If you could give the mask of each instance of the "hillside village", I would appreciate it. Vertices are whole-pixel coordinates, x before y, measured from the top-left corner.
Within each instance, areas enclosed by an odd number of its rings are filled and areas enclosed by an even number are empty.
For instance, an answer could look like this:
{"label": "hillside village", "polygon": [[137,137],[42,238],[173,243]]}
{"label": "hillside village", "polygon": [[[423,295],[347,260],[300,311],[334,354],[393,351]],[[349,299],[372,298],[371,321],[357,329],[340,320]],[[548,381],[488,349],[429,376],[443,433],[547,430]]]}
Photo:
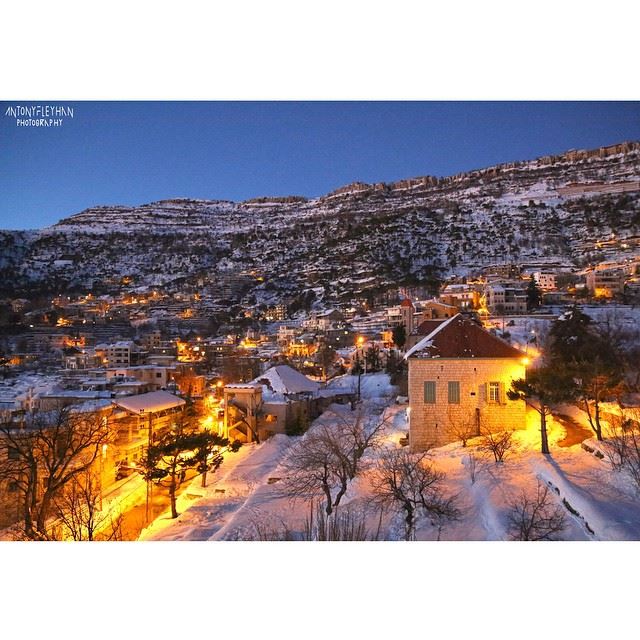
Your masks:
{"label": "hillside village", "polygon": [[0,232],[0,524],[3,539],[419,540],[542,539],[599,540],[640,539],[640,322],[640,142],[495,167],[448,178],[422,178],[389,184],[352,184],[320,198],[265,198],[243,203],[173,200],[136,207],[95,207],[38,232]]}

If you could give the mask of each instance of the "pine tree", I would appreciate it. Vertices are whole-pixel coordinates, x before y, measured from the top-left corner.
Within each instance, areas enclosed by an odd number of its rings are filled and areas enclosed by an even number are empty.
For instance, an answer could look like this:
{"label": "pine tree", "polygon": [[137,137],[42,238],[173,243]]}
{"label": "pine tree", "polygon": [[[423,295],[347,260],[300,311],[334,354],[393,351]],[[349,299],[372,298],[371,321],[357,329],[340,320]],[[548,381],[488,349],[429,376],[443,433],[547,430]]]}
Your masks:
{"label": "pine tree", "polygon": [[527,404],[540,414],[541,450],[543,454],[550,454],[546,421],[547,416],[551,414],[552,407],[559,403],[569,401],[575,397],[576,392],[575,385],[571,377],[564,372],[560,372],[553,366],[548,365],[530,371],[526,379],[520,379],[512,381],[512,388],[506,392],[510,400],[524,400]]}
{"label": "pine tree", "polygon": [[379,371],[381,367],[380,355],[380,351],[379,347],[375,343],[370,347],[369,347],[365,353],[365,359],[367,370],[368,372],[372,372]]}
{"label": "pine tree", "polygon": [[193,435],[192,443],[196,465],[196,469],[202,476],[202,487],[207,487],[207,476],[208,472],[213,472],[217,470],[223,462],[225,453],[230,452],[236,453],[241,448],[241,442],[237,440],[232,442],[228,439],[210,431],[204,431]]}
{"label": "pine tree", "polygon": [[554,359],[566,362],[570,361],[575,354],[584,351],[593,336],[591,329],[591,318],[574,305],[571,309],[562,314],[553,324],[549,332],[549,354]]}
{"label": "pine tree", "polygon": [[406,343],[406,330],[404,325],[400,324],[393,328],[392,335],[393,341],[396,346],[400,349],[402,349]]}
{"label": "pine tree", "polygon": [[355,357],[351,370],[351,375],[360,375],[363,371],[363,366],[358,352],[357,351]]}
{"label": "pine tree", "polygon": [[623,379],[623,355],[612,337],[598,330],[589,317],[574,306],[570,311],[566,313],[554,323],[550,331],[548,352],[550,361],[557,369],[565,371],[572,379],[576,388],[576,395],[582,402],[590,424],[598,440],[603,439],[600,417],[600,403],[611,395],[615,395],[620,391]]}
{"label": "pine tree", "polygon": [[531,310],[539,307],[542,301],[542,293],[538,285],[535,280],[534,276],[532,275],[526,290],[527,298],[527,309]]}
{"label": "pine tree", "polygon": [[198,430],[198,426],[193,403],[188,401],[182,414],[178,419],[172,429],[165,431],[146,451],[140,462],[140,472],[145,480],[168,488],[171,508],[171,518],[177,518],[177,491],[185,480],[188,470],[194,468],[203,475],[203,486],[206,486],[206,473],[219,467],[226,451],[236,452],[240,446],[239,442],[230,443],[228,439],[223,438],[211,432]]}

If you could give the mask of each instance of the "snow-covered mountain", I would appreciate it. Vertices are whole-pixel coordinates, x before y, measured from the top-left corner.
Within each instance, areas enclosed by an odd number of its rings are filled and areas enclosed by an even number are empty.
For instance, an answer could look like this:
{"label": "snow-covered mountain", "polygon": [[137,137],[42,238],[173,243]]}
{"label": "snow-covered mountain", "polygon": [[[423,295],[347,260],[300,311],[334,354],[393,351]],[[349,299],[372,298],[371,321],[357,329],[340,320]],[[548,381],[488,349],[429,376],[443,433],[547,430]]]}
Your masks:
{"label": "snow-covered mountain", "polygon": [[173,199],[137,206],[97,206],[69,217],[52,226],[36,232],[0,232],[0,271],[5,295],[37,289],[53,291],[126,281],[146,286],[177,282],[216,282],[222,275],[250,271],[264,278],[257,288],[274,299],[307,289],[324,290],[328,297],[344,298],[366,288],[381,288],[390,283],[415,283],[467,272],[498,262],[581,266],[593,260],[633,251],[640,237],[640,142],[629,142],[609,147],[500,165],[444,178],[426,177],[376,184],[353,183],[314,200],[301,197],[263,198],[240,202]]}

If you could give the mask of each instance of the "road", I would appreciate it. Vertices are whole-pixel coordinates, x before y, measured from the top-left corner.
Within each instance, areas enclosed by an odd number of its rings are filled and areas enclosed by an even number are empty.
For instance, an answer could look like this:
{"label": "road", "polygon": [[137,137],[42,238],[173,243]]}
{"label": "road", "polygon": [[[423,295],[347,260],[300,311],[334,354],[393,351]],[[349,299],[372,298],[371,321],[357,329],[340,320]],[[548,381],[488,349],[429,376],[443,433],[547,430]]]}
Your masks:
{"label": "road", "polygon": [[[147,526],[146,509],[146,499],[122,513],[121,530],[122,540],[129,541],[134,541],[138,539],[142,530]],[[149,523],[170,508],[170,501],[168,492],[168,488],[156,485],[153,485],[151,493],[151,500],[149,506]],[[178,496],[188,487],[190,482],[197,474],[194,470],[190,470],[187,474],[186,478],[177,491]]]}
{"label": "road", "polygon": [[594,435],[592,430],[587,428],[569,415],[561,413],[555,414],[554,412],[553,418],[562,425],[566,433],[565,437],[557,442],[557,446],[560,447],[567,448],[580,443]]}

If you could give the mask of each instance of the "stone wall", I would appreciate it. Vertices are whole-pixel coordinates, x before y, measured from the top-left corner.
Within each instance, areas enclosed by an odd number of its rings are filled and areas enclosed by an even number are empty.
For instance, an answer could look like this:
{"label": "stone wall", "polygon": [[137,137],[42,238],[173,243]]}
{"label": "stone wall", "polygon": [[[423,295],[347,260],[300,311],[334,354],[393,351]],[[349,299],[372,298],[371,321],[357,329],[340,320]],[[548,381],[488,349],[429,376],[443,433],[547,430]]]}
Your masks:
{"label": "stone wall", "polygon": [[[526,409],[524,401],[510,401],[506,395],[512,380],[525,377],[525,366],[520,360],[512,358],[504,359],[483,359],[409,358],[410,445],[413,451],[425,450],[433,446],[441,446],[459,439],[454,434],[456,426],[463,422],[469,422],[477,428],[479,419],[479,427],[493,430],[524,428],[526,424]],[[424,381],[436,381],[436,404],[424,404]],[[448,404],[448,381],[460,381],[460,404]],[[489,402],[488,382],[500,382],[500,399],[498,403]]]}

